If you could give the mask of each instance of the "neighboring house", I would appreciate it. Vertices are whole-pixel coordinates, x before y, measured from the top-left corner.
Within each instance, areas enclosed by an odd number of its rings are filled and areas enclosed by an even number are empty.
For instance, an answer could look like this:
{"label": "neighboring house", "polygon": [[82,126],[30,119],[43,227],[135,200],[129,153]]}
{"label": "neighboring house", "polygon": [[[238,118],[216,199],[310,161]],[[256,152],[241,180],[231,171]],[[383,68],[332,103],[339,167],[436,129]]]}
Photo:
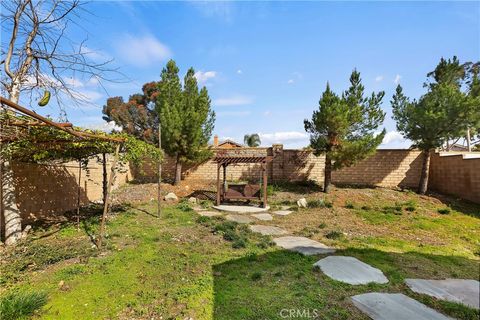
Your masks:
{"label": "neighboring house", "polygon": [[221,142],[220,143],[217,135],[214,136],[213,147],[218,148],[223,148],[227,149],[236,148],[241,148],[245,147],[245,146],[234,141],[228,139]]}

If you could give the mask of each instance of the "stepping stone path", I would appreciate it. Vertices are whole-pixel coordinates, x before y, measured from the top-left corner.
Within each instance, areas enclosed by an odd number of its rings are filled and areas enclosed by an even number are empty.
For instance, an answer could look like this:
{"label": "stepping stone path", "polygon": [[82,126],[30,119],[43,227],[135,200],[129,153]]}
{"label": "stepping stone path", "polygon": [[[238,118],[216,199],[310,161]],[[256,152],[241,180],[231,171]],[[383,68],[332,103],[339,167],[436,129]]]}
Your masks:
{"label": "stepping stone path", "polygon": [[273,220],[273,219],[272,215],[271,215],[267,213],[261,213],[257,214],[254,214],[250,215],[260,220],[265,221],[269,221]]}
{"label": "stepping stone path", "polygon": [[286,210],[277,210],[279,211],[275,211],[272,213],[276,215],[285,216],[290,214],[294,211]]}
{"label": "stepping stone path", "polygon": [[335,252],[335,249],[329,247],[319,242],[304,237],[288,236],[283,237],[279,237],[272,240],[276,243],[276,245],[288,250],[295,251],[303,254],[304,255],[310,255],[331,253]]}
{"label": "stepping stone path", "polygon": [[230,221],[234,221],[234,222],[247,224],[253,222],[253,221],[250,217],[243,215],[234,214],[230,214],[224,217]]}
{"label": "stepping stone path", "polygon": [[196,212],[201,216],[212,217],[218,216],[222,216],[222,213],[217,211],[211,211],[204,210]]}
{"label": "stepping stone path", "polygon": [[412,291],[417,293],[426,294],[435,297],[435,298],[463,304],[473,308],[479,309],[480,285],[479,281],[475,280],[454,279],[438,280],[410,279],[406,279],[405,281]]}
{"label": "stepping stone path", "polygon": [[335,280],[354,285],[367,284],[372,282],[382,284],[388,283],[388,279],[384,275],[382,271],[367,264],[353,257],[345,256],[330,256],[316,262],[314,266],[318,267],[329,277]]}
{"label": "stepping stone path", "polygon": [[394,294],[373,292],[354,296],[351,298],[355,306],[365,313],[371,318],[375,320],[444,320],[451,319],[417,301],[402,294]]}
{"label": "stepping stone path", "polygon": [[288,234],[288,231],[284,229],[277,227],[273,226],[255,225],[250,225],[249,227],[251,231],[259,233],[263,235],[283,235]]}

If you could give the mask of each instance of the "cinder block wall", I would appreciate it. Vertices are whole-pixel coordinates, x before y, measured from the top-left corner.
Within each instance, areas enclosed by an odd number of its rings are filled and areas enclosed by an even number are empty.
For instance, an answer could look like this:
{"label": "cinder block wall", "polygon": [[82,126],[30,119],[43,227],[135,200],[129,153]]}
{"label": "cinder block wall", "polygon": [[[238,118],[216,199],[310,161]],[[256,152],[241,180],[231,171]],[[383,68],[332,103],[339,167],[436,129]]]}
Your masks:
{"label": "cinder block wall", "polygon": [[[420,151],[410,150],[378,150],[375,154],[354,166],[333,172],[332,177],[333,182],[338,184],[365,185],[388,187],[418,187],[421,168],[421,162]],[[315,156],[311,151],[283,149],[283,145],[273,145],[271,149],[267,148],[242,148],[247,153],[257,155],[273,154],[273,159],[267,169],[269,181],[296,181],[313,180],[323,184],[324,174],[325,156]],[[184,166],[183,175],[184,180],[215,181],[217,173],[217,165],[212,160],[193,166]],[[260,179],[261,173],[261,167],[257,164],[239,164],[227,166],[227,179],[232,181],[239,180],[256,181]],[[157,181],[156,166],[147,161],[142,165],[141,175],[134,175],[135,178],[141,181]],[[167,158],[163,165],[162,174],[164,179],[172,179],[175,171],[174,159]],[[223,180],[223,169],[219,175]],[[132,172],[139,172],[138,168]]]}
{"label": "cinder block wall", "polygon": [[[78,162],[73,162],[53,164],[45,164],[17,163],[13,162],[12,167],[16,196],[16,201],[22,217],[25,223],[29,223],[39,219],[46,220],[51,219],[53,214],[60,214],[67,211],[76,209],[77,205],[78,179]],[[80,181],[80,201],[82,205],[86,204],[92,201],[101,201],[103,198],[103,172],[102,163],[95,158],[91,158],[86,169],[82,169]],[[121,165],[117,172],[115,182],[113,188],[116,188],[132,179],[128,167]],[[113,157],[107,156],[107,177],[109,177]]]}
{"label": "cinder block wall", "polygon": [[436,153],[432,154],[430,170],[429,185],[429,189],[434,190],[441,193],[454,195],[480,204],[480,153],[470,153],[467,155],[451,152],[453,153]]}
{"label": "cinder block wall", "polygon": [[375,154],[351,167],[341,169],[333,172],[332,179],[334,183],[342,185],[364,185],[386,187],[418,187],[422,165],[422,161],[421,152],[416,150],[396,150],[378,149]]}

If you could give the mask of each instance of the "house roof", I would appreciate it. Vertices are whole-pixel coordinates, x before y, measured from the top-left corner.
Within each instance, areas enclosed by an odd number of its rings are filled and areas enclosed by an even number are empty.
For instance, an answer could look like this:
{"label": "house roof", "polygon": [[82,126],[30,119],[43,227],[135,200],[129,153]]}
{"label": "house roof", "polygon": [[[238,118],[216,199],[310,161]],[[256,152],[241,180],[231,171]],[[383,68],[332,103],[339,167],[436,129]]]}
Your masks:
{"label": "house roof", "polygon": [[228,139],[227,139],[223,141],[218,144],[219,147],[223,145],[230,144],[234,145],[238,147],[244,147],[244,145],[238,143],[232,140]]}

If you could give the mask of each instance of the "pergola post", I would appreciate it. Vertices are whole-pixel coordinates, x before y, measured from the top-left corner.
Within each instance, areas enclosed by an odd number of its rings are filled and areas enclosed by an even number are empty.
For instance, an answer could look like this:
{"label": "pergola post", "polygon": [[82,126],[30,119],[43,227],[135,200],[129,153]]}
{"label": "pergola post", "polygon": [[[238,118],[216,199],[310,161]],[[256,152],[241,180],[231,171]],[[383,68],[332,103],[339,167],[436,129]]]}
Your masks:
{"label": "pergola post", "polygon": [[263,207],[266,208],[267,206],[267,164],[265,161],[262,165],[263,171],[262,169],[263,177]]}
{"label": "pergola post", "polygon": [[217,165],[217,191],[216,204],[217,206],[220,205],[221,200],[220,196],[221,198],[220,191],[221,193],[220,178],[220,169],[221,165],[219,162]]}

